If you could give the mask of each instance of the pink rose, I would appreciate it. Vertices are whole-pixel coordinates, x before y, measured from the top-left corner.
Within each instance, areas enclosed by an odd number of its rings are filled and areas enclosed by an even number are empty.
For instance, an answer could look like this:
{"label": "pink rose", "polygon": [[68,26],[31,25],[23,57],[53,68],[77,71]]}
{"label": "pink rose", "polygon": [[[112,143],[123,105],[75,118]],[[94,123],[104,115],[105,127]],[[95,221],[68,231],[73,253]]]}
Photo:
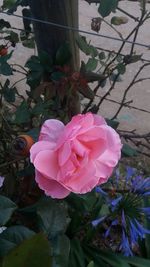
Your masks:
{"label": "pink rose", "polygon": [[82,194],[89,192],[96,186],[106,182],[112,173],[113,169],[117,164],[120,158],[122,145],[119,136],[116,131],[107,125],[105,121],[101,116],[88,113],[87,114],[74,116],[70,122],[66,126],[59,120],[52,119],[45,121],[41,129],[39,141],[32,146],[30,151],[31,155],[31,161],[34,165],[36,170],[35,177],[36,181],[41,189],[45,191],[45,194],[54,198],[64,198],[72,192]]}

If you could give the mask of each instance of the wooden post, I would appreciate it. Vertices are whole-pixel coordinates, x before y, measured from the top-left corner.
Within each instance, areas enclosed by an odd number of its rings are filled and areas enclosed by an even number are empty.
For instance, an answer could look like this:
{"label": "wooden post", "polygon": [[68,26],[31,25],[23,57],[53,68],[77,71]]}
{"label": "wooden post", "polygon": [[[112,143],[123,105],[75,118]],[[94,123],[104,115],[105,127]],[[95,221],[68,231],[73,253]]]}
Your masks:
{"label": "wooden post", "polygon": [[[65,29],[60,28],[38,22],[34,22],[33,27],[34,25],[35,38],[37,46],[38,52],[42,51],[46,51],[53,58],[55,58],[56,53],[58,49],[64,42],[68,42],[71,50],[72,56],[72,60],[70,64],[73,70],[78,71],[79,69],[79,51],[76,45],[76,36],[77,32]],[[31,11],[33,17],[37,19],[51,22],[66,26],[78,28],[78,0],[29,0],[29,4]],[[68,103],[67,107],[61,107],[67,110],[66,119],[67,117],[69,121],[73,115],[80,113],[80,102],[78,93],[79,92],[75,91],[72,96],[65,95],[70,98],[66,102]]]}
{"label": "wooden post", "polygon": [[[64,25],[78,28],[78,0],[29,0],[29,3],[32,15],[34,18],[47,21]],[[66,40],[69,44],[71,49],[72,55],[72,66],[74,70],[79,70],[79,52],[76,46],[75,37],[77,33],[70,30],[65,30],[57,27],[44,24],[38,22],[34,22],[34,26],[35,36],[38,51],[42,50],[47,52],[54,58],[57,50],[61,46],[62,42],[63,44]]]}

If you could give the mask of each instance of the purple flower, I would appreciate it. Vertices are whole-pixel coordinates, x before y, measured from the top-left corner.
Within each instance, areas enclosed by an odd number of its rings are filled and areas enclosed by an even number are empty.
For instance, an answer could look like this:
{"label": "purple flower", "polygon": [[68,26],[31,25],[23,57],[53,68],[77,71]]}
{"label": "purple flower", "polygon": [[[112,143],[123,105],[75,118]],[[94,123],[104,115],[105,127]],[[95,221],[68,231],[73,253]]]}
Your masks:
{"label": "purple flower", "polygon": [[123,197],[124,196],[121,196],[117,198],[112,200],[110,204],[111,205],[111,209],[113,212],[121,201]]}
{"label": "purple flower", "polygon": [[0,177],[0,187],[4,186],[3,185],[4,180],[5,178],[1,176]]}
{"label": "purple flower", "polygon": [[136,170],[136,169],[129,166],[127,166],[126,169],[126,182],[129,182],[127,181],[133,177],[134,174],[135,176]]}
{"label": "purple flower", "polygon": [[102,189],[103,188],[97,187],[95,188],[95,192],[100,194],[104,196],[105,196],[109,195]]}
{"label": "purple flower", "polygon": [[126,223],[125,214],[124,210],[122,210],[121,221],[124,228],[126,227]]}
{"label": "purple flower", "polygon": [[96,219],[91,222],[93,227],[97,227],[99,224],[105,220],[106,216],[103,216],[103,217]]}
{"label": "purple flower", "polygon": [[125,235],[125,231],[123,229],[122,235],[122,239],[119,247],[120,251],[122,251],[124,255],[128,257],[129,256],[133,256],[132,249],[131,251],[129,240],[126,234]]}
{"label": "purple flower", "polygon": [[112,227],[113,226],[119,225],[118,224],[118,219],[116,219],[112,221],[111,224],[106,231],[104,235],[106,239],[109,235]]}

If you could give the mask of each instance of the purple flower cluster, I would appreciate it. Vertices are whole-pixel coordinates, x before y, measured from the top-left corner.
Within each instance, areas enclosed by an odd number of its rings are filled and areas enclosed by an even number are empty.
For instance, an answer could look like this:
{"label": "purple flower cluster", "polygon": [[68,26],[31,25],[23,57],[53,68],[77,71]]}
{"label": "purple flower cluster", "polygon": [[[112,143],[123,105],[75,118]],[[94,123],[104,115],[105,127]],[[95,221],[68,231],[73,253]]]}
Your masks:
{"label": "purple flower cluster", "polygon": [[143,225],[144,225],[144,218],[150,219],[150,207],[145,206],[145,199],[150,196],[150,177],[145,178],[141,175],[137,175],[137,170],[127,166],[125,175],[121,175],[119,169],[116,170],[115,177],[112,178],[110,188],[113,188],[115,192],[112,196],[108,189],[98,187],[95,189],[97,193],[104,197],[105,201],[108,205],[110,212],[108,215],[93,221],[91,225],[96,226],[101,223],[105,220],[106,223],[109,222],[108,228],[104,235],[105,239],[109,237],[113,228],[118,226],[118,229],[121,229],[120,243],[117,249],[122,252],[126,256],[132,256],[134,253],[134,248],[137,248],[139,240],[145,239],[146,234],[150,234],[150,230],[146,229]]}

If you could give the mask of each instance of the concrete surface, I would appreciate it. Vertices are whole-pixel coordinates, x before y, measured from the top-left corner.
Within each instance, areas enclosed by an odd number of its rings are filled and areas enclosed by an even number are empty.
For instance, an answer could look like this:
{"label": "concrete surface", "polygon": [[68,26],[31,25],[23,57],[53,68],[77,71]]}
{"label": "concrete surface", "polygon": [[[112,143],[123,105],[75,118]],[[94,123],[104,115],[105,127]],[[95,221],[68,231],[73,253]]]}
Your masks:
{"label": "concrete surface", "polygon": [[[131,110],[127,108],[124,108],[118,117],[121,123],[121,128],[128,129],[136,129],[141,132],[146,132],[150,131],[150,114],[135,110]],[[137,107],[146,109],[150,111],[150,80],[148,80],[134,85],[127,96],[127,100],[133,100],[132,106],[133,105]],[[82,29],[93,32],[90,30],[91,18],[99,16],[97,10],[98,6],[94,5],[90,5],[83,0],[79,0],[80,29]],[[115,100],[120,101],[125,90],[133,77],[140,66],[139,62],[130,65],[125,75],[122,76],[123,82],[118,82],[110,97]],[[116,41],[110,40],[96,36],[92,36],[88,35],[86,39],[91,40],[92,44],[99,47],[117,51],[122,43]],[[14,54],[12,60],[13,63],[24,64],[31,54],[32,55],[35,51],[24,47],[19,43],[15,49]],[[123,8],[128,12],[132,14],[138,18],[140,14],[140,8],[139,3],[135,2],[122,1],[119,6]],[[137,40],[137,41],[146,44],[150,45],[150,33],[149,29],[150,25],[150,20],[141,27]],[[115,113],[119,105],[104,101],[100,109],[100,113],[104,116],[111,118]],[[136,24],[131,18],[128,23],[120,26],[116,26],[116,29],[121,32],[124,38],[126,37]],[[111,36],[118,37],[117,33],[104,23],[102,23],[100,33]],[[150,50],[143,47],[135,46],[135,50],[137,54],[143,54],[143,58],[150,60]],[[20,19],[9,16],[4,15],[0,17],[2,17],[9,20],[11,22],[12,26],[22,28],[22,22]],[[150,77],[150,65],[144,69],[139,77]],[[16,86],[21,91],[25,91],[28,87],[22,82]],[[100,89],[98,93],[101,97],[108,89],[109,83],[108,86]],[[126,44],[124,48],[123,53],[127,54],[130,50],[131,45]],[[17,74],[10,78],[14,82],[22,76]],[[115,14],[113,14],[107,18],[107,21],[110,22],[112,16],[117,15],[123,15],[118,12]],[[81,59],[87,61],[87,58],[81,52]],[[150,12],[150,4],[148,4],[147,7]],[[99,100],[97,96],[96,101]],[[3,2],[0,0],[0,4]],[[18,9],[18,14],[20,11]]]}

